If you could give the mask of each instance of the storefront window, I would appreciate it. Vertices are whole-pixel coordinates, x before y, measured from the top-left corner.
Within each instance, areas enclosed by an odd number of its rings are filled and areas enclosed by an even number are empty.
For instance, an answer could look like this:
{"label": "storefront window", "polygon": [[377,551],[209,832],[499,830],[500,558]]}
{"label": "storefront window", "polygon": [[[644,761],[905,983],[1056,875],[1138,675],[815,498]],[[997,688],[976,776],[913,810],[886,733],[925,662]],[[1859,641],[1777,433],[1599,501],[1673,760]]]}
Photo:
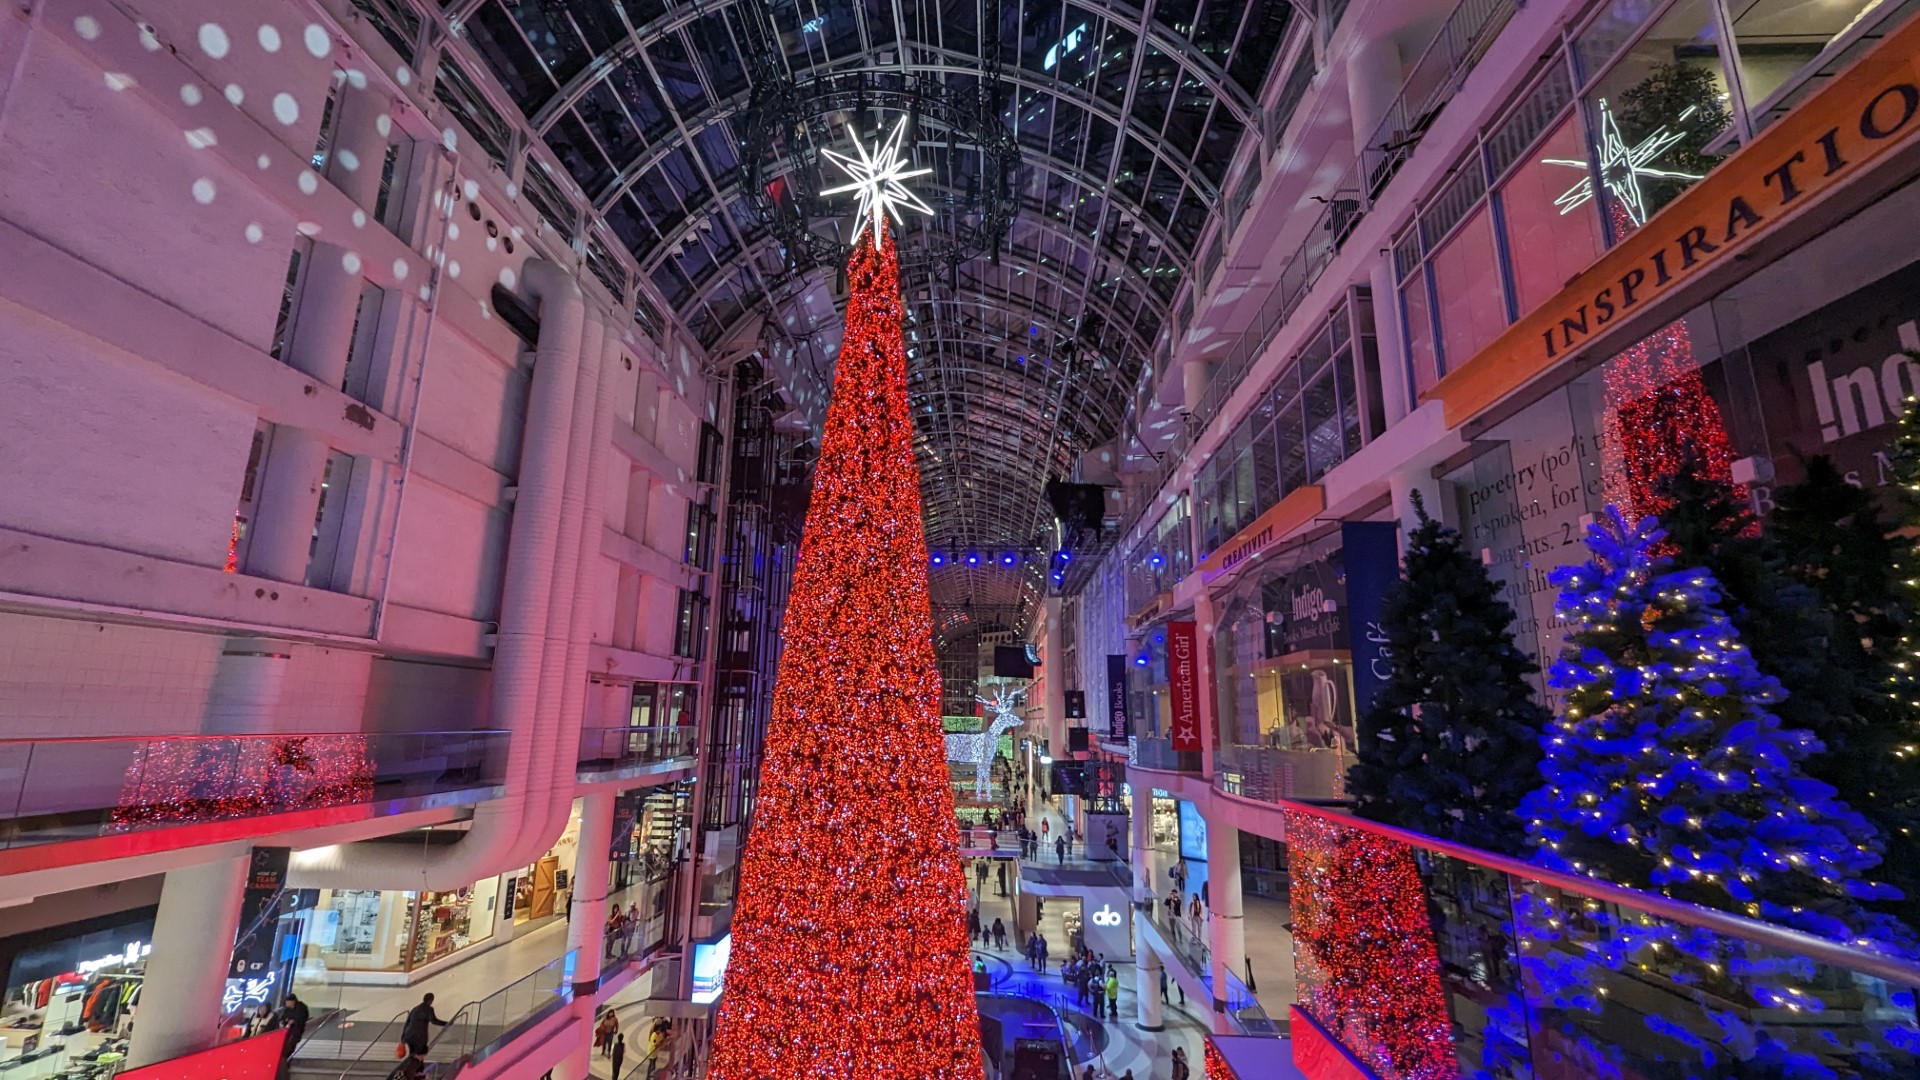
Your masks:
{"label": "storefront window", "polygon": [[1501,272],[1495,251],[1491,217],[1484,203],[1471,213],[1433,255],[1432,261],[1442,353],[1451,368],[1463,364],[1505,329],[1507,322]]}
{"label": "storefront window", "polygon": [[1596,261],[1606,248],[1598,211],[1584,191],[1590,191],[1591,184],[1580,117],[1568,112],[1547,137],[1521,156],[1520,163],[1499,191],[1518,310],[1523,317],[1557,293],[1565,283]]}
{"label": "storefront window", "polygon": [[1730,9],[1744,95],[1752,106],[1763,102],[1840,37],[1877,12],[1884,0],[1822,0],[1818,3],[1807,3],[1802,0],[1759,0],[1755,3],[1731,5]]}
{"label": "storefront window", "polygon": [[499,878],[488,878],[473,886],[448,892],[408,893],[412,928],[407,970],[414,970],[492,936],[494,910],[498,894]]}
{"label": "storefront window", "polygon": [[1331,538],[1275,560],[1264,575],[1238,586],[1221,603],[1222,627],[1215,635],[1216,679],[1224,739],[1229,744],[1282,750],[1329,751],[1350,756],[1355,742],[1350,657],[1345,625],[1345,574],[1337,538]]}
{"label": "storefront window", "polygon": [[[1731,150],[1732,101],[1723,65],[1724,57],[1710,0],[1680,0],[1587,89],[1585,100],[1598,144],[1605,213],[1617,240],[1633,231],[1719,163]],[[1603,28],[1599,24],[1581,36],[1580,53],[1585,58],[1599,49],[1593,36]]]}

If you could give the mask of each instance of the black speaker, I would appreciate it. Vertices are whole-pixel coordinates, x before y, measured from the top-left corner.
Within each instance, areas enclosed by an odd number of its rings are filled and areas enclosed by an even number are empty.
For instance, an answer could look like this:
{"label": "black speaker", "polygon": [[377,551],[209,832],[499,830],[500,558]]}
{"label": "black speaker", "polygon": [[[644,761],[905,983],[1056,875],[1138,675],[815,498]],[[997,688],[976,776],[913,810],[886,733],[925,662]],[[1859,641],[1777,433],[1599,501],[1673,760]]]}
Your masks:
{"label": "black speaker", "polygon": [[1064,716],[1068,719],[1086,719],[1086,692],[1081,690],[1066,690],[1064,694]]}
{"label": "black speaker", "polygon": [[1033,679],[1035,672],[1035,665],[1029,660],[1027,648],[1023,645],[995,645],[993,669],[995,677],[1010,678]]}
{"label": "black speaker", "polygon": [[1080,727],[1073,727],[1068,729],[1068,752],[1090,752],[1090,741],[1088,728]]}

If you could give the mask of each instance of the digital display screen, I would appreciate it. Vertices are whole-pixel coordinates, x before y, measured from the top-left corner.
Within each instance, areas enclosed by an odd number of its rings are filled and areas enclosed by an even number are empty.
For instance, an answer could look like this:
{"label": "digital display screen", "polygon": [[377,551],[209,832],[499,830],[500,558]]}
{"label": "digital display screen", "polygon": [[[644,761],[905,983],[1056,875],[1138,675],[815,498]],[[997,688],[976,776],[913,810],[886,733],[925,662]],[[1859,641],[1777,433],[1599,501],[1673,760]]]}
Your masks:
{"label": "digital display screen", "polygon": [[1180,799],[1177,803],[1179,824],[1179,849],[1183,858],[1194,861],[1204,861],[1208,859],[1207,844],[1207,822],[1197,807],[1191,802]]}
{"label": "digital display screen", "polygon": [[730,955],[731,933],[714,942],[708,943],[695,943],[693,957],[693,983],[690,1000],[696,1004],[711,1004],[717,1001],[723,991],[726,966]]}

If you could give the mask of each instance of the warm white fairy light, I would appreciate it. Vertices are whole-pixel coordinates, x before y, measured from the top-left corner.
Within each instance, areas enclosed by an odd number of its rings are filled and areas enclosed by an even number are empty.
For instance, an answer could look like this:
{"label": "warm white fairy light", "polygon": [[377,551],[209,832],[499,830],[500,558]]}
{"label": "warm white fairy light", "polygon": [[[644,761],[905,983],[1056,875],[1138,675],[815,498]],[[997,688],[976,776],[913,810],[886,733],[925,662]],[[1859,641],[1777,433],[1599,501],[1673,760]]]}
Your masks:
{"label": "warm white fairy light", "polygon": [[856,245],[870,223],[878,244],[887,218],[903,224],[899,208],[905,207],[930,216],[935,211],[904,185],[903,180],[933,172],[931,168],[907,169],[909,162],[901,153],[907,120],[903,118],[888,137],[871,156],[861,142],[857,132],[853,133],[854,155],[850,156],[830,149],[822,150],[823,155],[853,178],[850,183],[820,192],[823,196],[854,192],[859,198],[859,221],[852,239]]}

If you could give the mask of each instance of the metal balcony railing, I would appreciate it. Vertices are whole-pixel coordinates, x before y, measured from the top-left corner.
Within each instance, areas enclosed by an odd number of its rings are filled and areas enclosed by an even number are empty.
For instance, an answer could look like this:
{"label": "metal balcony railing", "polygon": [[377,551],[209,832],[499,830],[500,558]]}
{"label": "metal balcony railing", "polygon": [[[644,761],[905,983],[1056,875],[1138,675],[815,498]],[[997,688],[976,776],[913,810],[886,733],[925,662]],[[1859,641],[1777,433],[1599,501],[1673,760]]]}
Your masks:
{"label": "metal balcony railing", "polygon": [[1369,211],[1436,117],[1520,6],[1517,0],[1462,0],[1413,66],[1405,84],[1372,136],[1321,202],[1323,208],[1248,325],[1222,361],[1199,402],[1189,404],[1187,423],[1175,443],[1161,458],[1150,482],[1139,488],[1148,495],[1129,510],[1120,531],[1124,537],[1150,506],[1159,505],[1153,498],[1203,434],[1335,258],[1361,218]]}
{"label": "metal balcony railing", "polygon": [[494,787],[492,765],[504,756],[508,733],[499,730],[461,731],[116,737],[0,741],[0,847],[14,848],[219,821],[378,803],[386,814],[412,800]]}

